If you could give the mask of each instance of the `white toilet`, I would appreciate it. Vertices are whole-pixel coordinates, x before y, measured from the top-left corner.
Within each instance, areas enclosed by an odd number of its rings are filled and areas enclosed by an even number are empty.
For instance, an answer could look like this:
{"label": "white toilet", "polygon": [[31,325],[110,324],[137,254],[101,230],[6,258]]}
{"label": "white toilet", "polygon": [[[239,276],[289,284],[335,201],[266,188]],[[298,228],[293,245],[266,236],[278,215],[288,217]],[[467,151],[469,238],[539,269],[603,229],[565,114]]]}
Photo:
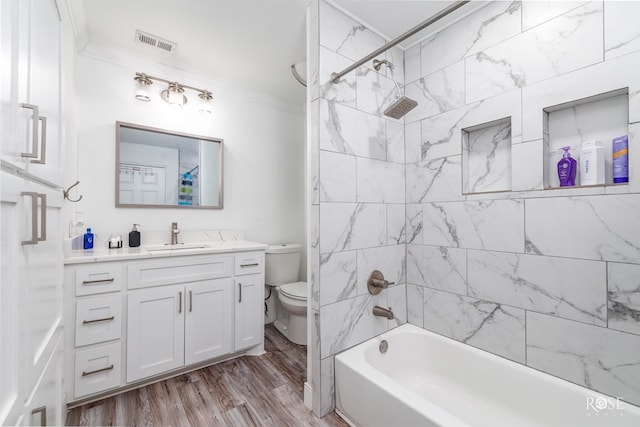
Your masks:
{"label": "white toilet", "polygon": [[276,329],[292,342],[301,345],[307,345],[307,283],[297,281],[299,276],[301,255],[301,245],[297,244],[270,245],[266,250],[265,261],[265,279],[266,285],[275,287],[278,298],[285,313],[280,313],[274,323]]}

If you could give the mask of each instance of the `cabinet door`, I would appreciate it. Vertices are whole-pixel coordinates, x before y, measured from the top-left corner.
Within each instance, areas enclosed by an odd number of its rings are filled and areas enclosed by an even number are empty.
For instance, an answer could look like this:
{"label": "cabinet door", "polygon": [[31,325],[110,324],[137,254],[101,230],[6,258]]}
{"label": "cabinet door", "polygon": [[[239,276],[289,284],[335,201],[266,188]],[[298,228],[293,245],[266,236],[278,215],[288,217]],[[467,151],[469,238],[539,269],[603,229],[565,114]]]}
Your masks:
{"label": "cabinet door", "polygon": [[18,306],[20,291],[19,275],[24,269],[24,262],[20,254],[20,240],[19,229],[16,225],[20,223],[22,199],[20,195],[20,187],[22,180],[3,172],[0,176],[1,202],[0,218],[2,218],[0,232],[0,263],[1,267],[0,276],[0,419],[0,425],[15,425],[23,407],[23,400],[20,399],[26,392],[21,380],[26,376],[26,365],[23,354],[22,340],[19,331],[20,317]]}
{"label": "cabinet door", "polygon": [[233,284],[231,278],[195,282],[186,286],[186,295],[187,299],[185,310],[186,314],[185,323],[185,363],[190,364],[213,358],[233,352],[232,332],[233,324]]}
{"label": "cabinet door", "polygon": [[[17,0],[3,0],[0,4],[1,57],[0,66],[0,122],[2,141],[0,145],[0,152],[3,160],[20,168],[24,168],[25,160],[20,154],[27,150],[22,129],[24,110],[19,107],[19,102],[27,102],[27,80],[29,24],[28,20],[29,2]],[[23,91],[19,94],[19,89],[24,87]],[[25,97],[19,101],[21,96]]]}
{"label": "cabinet door", "polygon": [[254,275],[250,275],[235,279],[235,352],[258,344],[263,340],[264,326],[263,302],[264,286],[261,273]]}
{"label": "cabinet door", "polygon": [[183,366],[184,362],[184,304],[186,299],[183,285],[161,287],[129,292],[128,296],[127,319],[127,382],[131,382]]}
{"label": "cabinet door", "polygon": [[58,341],[52,354],[45,366],[42,374],[37,383],[35,390],[26,404],[24,418],[29,426],[54,426],[63,425],[65,415],[62,388],[63,375],[62,340],[61,334],[58,334]]}
{"label": "cabinet door", "polygon": [[[30,182],[27,187],[28,191],[20,194],[24,204],[23,208],[21,230],[21,244],[17,247],[24,262],[24,270],[20,272],[21,292],[19,307],[21,318],[20,329],[25,339],[26,345],[24,357],[28,364],[29,376],[29,387],[31,387],[39,376],[50,354],[53,335],[57,329],[62,327],[63,260],[62,245],[62,222],[61,215],[62,197],[59,191]],[[35,239],[37,243],[29,243]]]}
{"label": "cabinet door", "polygon": [[[61,106],[61,23],[55,0],[31,0],[29,31],[28,99],[23,96],[24,90],[20,87],[18,103],[37,106],[38,116],[35,115],[35,110],[22,108],[20,124],[25,131],[23,143],[27,152],[37,152],[37,157],[26,159],[26,169],[32,174],[57,185],[62,185],[62,156],[60,116]],[[20,75],[24,75],[23,71],[19,70]]]}
{"label": "cabinet door", "polygon": [[2,159],[11,164],[53,184],[61,185],[63,152],[61,141],[61,20],[54,0],[2,0],[2,55],[0,95],[2,99]]}

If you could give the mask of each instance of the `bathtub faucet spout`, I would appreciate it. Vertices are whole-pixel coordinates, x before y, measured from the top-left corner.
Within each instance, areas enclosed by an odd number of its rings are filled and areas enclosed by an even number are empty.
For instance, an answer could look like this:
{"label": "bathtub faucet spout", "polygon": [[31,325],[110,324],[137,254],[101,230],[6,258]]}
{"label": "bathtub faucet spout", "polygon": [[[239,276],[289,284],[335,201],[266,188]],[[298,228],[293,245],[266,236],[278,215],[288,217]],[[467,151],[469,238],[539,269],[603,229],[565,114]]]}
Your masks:
{"label": "bathtub faucet spout", "polygon": [[385,317],[389,320],[393,320],[394,319],[394,315],[390,308],[384,308],[376,305],[373,309],[373,314],[376,316]]}

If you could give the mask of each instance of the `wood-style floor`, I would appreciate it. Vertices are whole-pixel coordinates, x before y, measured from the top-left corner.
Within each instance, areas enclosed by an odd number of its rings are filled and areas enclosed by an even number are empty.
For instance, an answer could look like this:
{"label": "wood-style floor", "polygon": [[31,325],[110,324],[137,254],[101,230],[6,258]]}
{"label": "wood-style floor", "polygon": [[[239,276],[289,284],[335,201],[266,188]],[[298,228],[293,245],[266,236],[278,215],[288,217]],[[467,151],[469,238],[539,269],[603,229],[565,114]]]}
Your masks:
{"label": "wood-style floor", "polygon": [[265,354],[259,357],[245,356],[224,362],[115,396],[69,410],[65,425],[96,426],[257,426],[291,427],[312,426],[348,426],[334,412],[320,420],[303,405],[303,386],[306,375],[306,347],[293,344],[280,335],[271,324],[265,326]]}

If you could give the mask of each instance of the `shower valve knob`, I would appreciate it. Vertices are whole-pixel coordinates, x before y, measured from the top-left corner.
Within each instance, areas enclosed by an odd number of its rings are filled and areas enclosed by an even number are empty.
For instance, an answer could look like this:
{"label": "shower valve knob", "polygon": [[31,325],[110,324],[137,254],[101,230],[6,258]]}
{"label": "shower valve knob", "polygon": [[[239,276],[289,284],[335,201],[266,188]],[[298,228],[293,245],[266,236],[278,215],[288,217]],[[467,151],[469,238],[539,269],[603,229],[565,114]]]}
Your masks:
{"label": "shower valve knob", "polygon": [[378,270],[374,270],[370,275],[367,284],[368,290],[370,294],[375,295],[379,294],[382,290],[387,288],[389,285],[393,285],[395,282],[390,282],[384,279],[384,275]]}

